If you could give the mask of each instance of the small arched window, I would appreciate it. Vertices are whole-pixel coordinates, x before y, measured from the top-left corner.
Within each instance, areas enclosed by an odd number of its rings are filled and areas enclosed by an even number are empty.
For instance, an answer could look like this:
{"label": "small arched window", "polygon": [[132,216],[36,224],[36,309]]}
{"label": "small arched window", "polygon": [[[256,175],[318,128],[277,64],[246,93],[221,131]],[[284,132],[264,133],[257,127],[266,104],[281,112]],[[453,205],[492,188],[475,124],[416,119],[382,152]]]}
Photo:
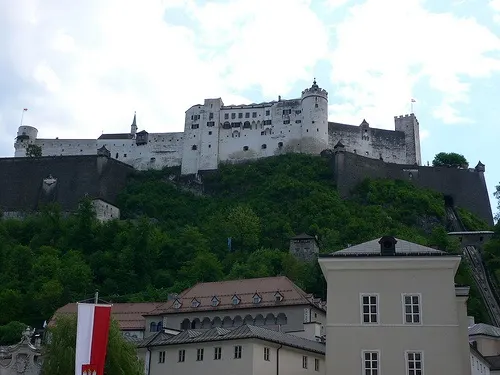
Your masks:
{"label": "small arched window", "polygon": [[248,146],[244,146],[243,149],[243,151],[248,151],[249,147]]}
{"label": "small arched window", "polygon": [[278,145],[279,148],[282,148],[283,146],[283,142],[279,142]]}
{"label": "small arched window", "polygon": [[197,145],[192,145],[192,150],[197,150]]}
{"label": "small arched window", "polygon": [[264,149],[268,148],[267,147],[267,145],[266,144],[262,144],[261,148]]}

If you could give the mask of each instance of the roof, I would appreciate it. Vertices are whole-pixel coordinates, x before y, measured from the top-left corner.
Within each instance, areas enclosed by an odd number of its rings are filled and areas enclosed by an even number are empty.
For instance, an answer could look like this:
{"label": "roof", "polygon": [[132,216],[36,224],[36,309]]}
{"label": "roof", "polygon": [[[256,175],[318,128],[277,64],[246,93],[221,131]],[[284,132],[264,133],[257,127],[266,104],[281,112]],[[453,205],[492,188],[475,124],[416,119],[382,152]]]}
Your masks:
{"label": "roof", "polygon": [[482,323],[476,323],[478,324],[474,324],[468,328],[468,332],[469,336],[481,335],[493,337],[500,337],[500,328]]}
{"label": "roof", "polygon": [[[214,310],[243,309],[274,306],[305,305],[311,305],[324,310],[324,303],[319,299],[307,293],[293,283],[291,280],[284,276],[272,277],[246,279],[202,283],[198,283],[192,287],[183,291],[175,298],[166,302],[156,310],[148,315],[156,315],[199,311]],[[236,306],[231,302],[235,294],[241,300]],[[260,298],[260,303],[254,303],[253,297],[257,294]],[[216,297],[219,302],[216,307],[212,305],[212,300]],[[283,297],[281,301],[276,301],[277,292]],[[198,307],[192,307],[192,301],[200,302]],[[173,308],[176,301],[181,303],[180,308]]]}
{"label": "roof", "polygon": [[483,357],[490,365],[490,371],[495,371],[500,370],[500,355],[495,355],[497,356],[487,356]]}
{"label": "roof", "polygon": [[313,236],[309,235],[305,233],[302,233],[293,237],[290,238],[293,239],[312,239],[316,240],[317,239]]}
{"label": "roof", "polygon": [[101,134],[98,139],[111,139],[109,140],[118,139],[133,139],[133,134],[129,133],[115,133],[113,134]]}
{"label": "roof", "polygon": [[[113,304],[111,310],[112,316],[118,323],[121,330],[145,330],[145,320],[143,315],[152,311],[162,304],[158,302],[152,302],[150,303],[117,303]],[[66,314],[77,314],[77,303],[70,303],[60,308],[56,311],[52,320],[49,325],[55,320],[57,319],[57,315]]]}
{"label": "roof", "polygon": [[[380,239],[378,238],[373,240],[366,242],[329,254],[319,254],[320,257],[339,257],[346,256],[344,257],[367,256],[381,256],[381,246],[379,243]],[[395,246],[396,250],[396,256],[420,256],[443,255],[455,255],[446,252],[396,238],[396,242]]]}
{"label": "roof", "polygon": [[147,339],[138,346],[140,347],[163,346],[207,342],[230,340],[253,339],[258,339],[276,343],[313,352],[321,354],[325,354],[325,344],[320,342],[310,340],[290,334],[285,333],[251,325],[245,325],[235,328],[213,328],[206,330],[186,330],[176,335],[160,334],[156,335],[153,339]]}
{"label": "roof", "polygon": [[134,171],[133,167],[117,160],[101,156],[95,155],[30,157],[0,158],[0,210],[5,212],[14,211],[21,211],[25,212],[38,211],[41,205],[51,203],[58,203],[63,211],[74,211],[83,197],[87,196],[92,199],[101,199],[115,205],[117,194],[124,188],[128,175]]}

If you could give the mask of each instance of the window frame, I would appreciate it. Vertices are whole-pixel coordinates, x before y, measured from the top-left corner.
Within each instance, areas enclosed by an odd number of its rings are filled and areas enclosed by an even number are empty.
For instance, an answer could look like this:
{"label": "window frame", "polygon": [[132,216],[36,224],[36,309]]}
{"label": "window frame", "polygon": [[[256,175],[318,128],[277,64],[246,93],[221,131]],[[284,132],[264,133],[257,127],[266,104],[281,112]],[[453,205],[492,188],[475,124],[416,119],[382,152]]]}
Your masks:
{"label": "window frame", "polygon": [[221,360],[221,358],[222,348],[220,347],[215,347],[214,350],[214,360]]}
{"label": "window frame", "polygon": [[315,365],[315,371],[319,371],[320,367],[320,363],[318,358],[316,358],[314,359]]}
{"label": "window frame", "polygon": [[302,359],[302,368],[304,369],[308,369],[308,356],[304,356],[303,354]]}
{"label": "window frame", "polygon": [[[423,325],[422,320],[423,322],[422,315],[422,294],[420,293],[402,293],[401,295],[402,309],[402,321],[404,325]],[[418,298],[418,307],[419,311],[418,314],[419,322],[407,322],[406,319],[406,308],[405,297],[413,297],[415,296],[419,297]],[[413,321],[413,311],[411,314]],[[413,306],[413,300],[410,306]]]}
{"label": "window frame", "polygon": [[[361,353],[361,365],[362,375],[374,375],[372,370],[376,370],[377,375],[381,374],[381,357],[380,350],[377,350],[372,349],[368,350],[362,350]],[[373,368],[367,369],[365,365],[366,365],[365,360],[365,355],[369,353],[374,353],[377,355],[376,359],[377,363],[377,367]],[[371,372],[368,374],[367,372],[368,369]],[[370,362],[374,361],[370,358]]]}
{"label": "window frame", "polygon": [[197,348],[197,354],[196,361],[203,361],[204,357],[204,348]]}
{"label": "window frame", "polygon": [[234,359],[241,359],[242,357],[242,347],[241,345],[237,345],[235,346],[234,347]]}
{"label": "window frame", "polygon": [[[405,374],[408,375],[424,375],[425,368],[424,361],[424,351],[422,350],[405,350]],[[421,362],[420,374],[416,373],[415,369],[410,369],[409,365],[410,363],[409,354],[420,354],[420,364]],[[411,373],[410,370],[415,371]]]}
{"label": "window frame", "polygon": [[[360,303],[360,321],[362,325],[380,325],[380,297],[379,293],[360,293],[359,301]],[[364,319],[364,314],[365,314],[363,310],[364,305],[363,300],[364,297],[375,297],[376,299],[376,322],[365,322]],[[371,316],[373,314],[369,311],[370,318],[371,320]],[[369,303],[369,306],[371,306],[371,303]]]}
{"label": "window frame", "polygon": [[158,363],[165,363],[166,355],[166,351],[159,351]]}
{"label": "window frame", "polygon": [[178,362],[185,362],[185,349],[179,349],[178,354]]}
{"label": "window frame", "polygon": [[268,347],[264,347],[264,361],[270,361],[270,348]]}

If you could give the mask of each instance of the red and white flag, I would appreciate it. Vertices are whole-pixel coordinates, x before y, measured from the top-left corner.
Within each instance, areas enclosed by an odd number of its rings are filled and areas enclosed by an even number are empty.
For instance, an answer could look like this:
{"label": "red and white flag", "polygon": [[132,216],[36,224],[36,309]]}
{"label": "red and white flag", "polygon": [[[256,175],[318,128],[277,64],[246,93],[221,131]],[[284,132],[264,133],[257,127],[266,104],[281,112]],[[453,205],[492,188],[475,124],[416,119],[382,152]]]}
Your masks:
{"label": "red and white flag", "polygon": [[111,305],[103,305],[79,303],[78,306],[76,347],[75,358],[75,375],[103,375],[110,324]]}

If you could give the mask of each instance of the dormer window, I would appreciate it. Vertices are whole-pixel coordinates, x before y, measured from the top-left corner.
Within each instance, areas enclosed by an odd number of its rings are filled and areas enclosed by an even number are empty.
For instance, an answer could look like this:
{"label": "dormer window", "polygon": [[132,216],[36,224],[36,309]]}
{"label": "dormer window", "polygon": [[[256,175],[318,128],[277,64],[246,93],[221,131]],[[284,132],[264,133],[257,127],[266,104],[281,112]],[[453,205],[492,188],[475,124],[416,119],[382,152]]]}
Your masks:
{"label": "dormer window", "polygon": [[214,296],[211,301],[211,305],[214,307],[218,306],[220,304],[220,300],[215,296]]}
{"label": "dormer window", "polygon": [[239,304],[241,300],[240,299],[237,295],[234,295],[232,298],[232,303],[233,305],[237,305]]}
{"label": "dormer window", "polygon": [[274,298],[275,296],[275,301],[277,302],[281,302],[283,299],[284,298],[282,294],[279,291],[275,293]]}
{"label": "dormer window", "polygon": [[255,304],[259,304],[261,301],[262,300],[260,296],[256,293],[253,297],[253,303]]}
{"label": "dormer window", "polygon": [[196,299],[193,299],[191,303],[191,307],[196,308],[200,306],[200,302],[195,298]]}
{"label": "dormer window", "polygon": [[173,308],[175,309],[179,309],[180,308],[182,304],[181,303],[178,299],[176,299],[173,304]]}

